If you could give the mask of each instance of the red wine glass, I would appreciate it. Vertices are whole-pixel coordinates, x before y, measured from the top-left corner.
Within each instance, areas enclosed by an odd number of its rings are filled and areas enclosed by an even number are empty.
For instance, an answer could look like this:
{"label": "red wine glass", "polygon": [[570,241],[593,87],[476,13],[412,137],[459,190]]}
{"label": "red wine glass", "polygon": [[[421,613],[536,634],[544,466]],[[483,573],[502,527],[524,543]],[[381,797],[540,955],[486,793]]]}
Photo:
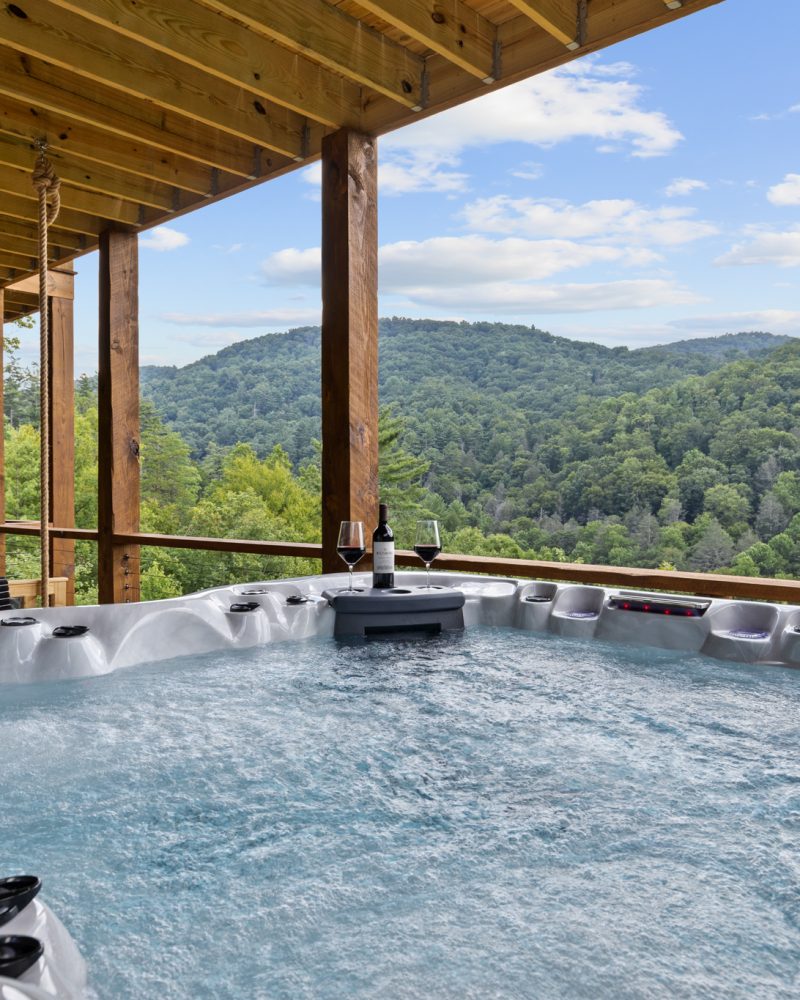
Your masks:
{"label": "red wine glass", "polygon": [[427,578],[426,589],[430,589],[430,567],[433,561],[441,553],[441,545],[438,521],[434,520],[419,520],[417,524],[414,551],[426,566]]}
{"label": "red wine glass", "polygon": [[353,568],[365,554],[364,525],[359,521],[341,521],[337,547],[338,554],[348,566],[349,574],[349,591],[353,592]]}

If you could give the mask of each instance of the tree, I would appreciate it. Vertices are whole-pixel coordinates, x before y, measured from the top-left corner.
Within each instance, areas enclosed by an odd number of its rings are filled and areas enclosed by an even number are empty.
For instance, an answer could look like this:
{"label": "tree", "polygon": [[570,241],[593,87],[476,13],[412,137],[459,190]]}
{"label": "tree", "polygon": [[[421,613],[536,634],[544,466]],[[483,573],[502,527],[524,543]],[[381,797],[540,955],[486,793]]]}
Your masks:
{"label": "tree", "polygon": [[768,492],[763,497],[759,505],[755,521],[755,528],[761,538],[766,540],[780,532],[789,522],[789,514],[774,492]]}
{"label": "tree", "polygon": [[715,518],[711,518],[699,539],[692,548],[690,556],[690,564],[693,569],[703,572],[712,572],[728,565],[732,558],[734,551],[734,545],[730,536]]}
{"label": "tree", "polygon": [[725,529],[735,536],[741,534],[747,527],[751,509],[749,500],[745,494],[747,489],[741,484],[718,484],[707,489],[704,494],[703,506],[704,510],[716,518]]}

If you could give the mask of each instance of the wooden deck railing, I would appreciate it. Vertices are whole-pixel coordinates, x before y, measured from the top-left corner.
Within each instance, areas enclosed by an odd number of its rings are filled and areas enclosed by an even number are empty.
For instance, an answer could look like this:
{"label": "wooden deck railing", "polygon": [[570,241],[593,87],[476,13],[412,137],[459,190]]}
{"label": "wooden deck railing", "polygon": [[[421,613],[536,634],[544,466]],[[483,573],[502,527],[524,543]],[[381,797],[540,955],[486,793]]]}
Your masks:
{"label": "wooden deck railing", "polygon": [[[9,581],[9,588],[10,596],[21,601],[21,607],[26,609],[36,607],[41,593],[41,581],[37,579]],[[67,606],[67,591],[68,579],[63,577],[49,579],[49,595],[53,606],[60,607]]]}
{"label": "wooden deck railing", "polygon": [[[763,600],[800,604],[800,581],[672,571],[642,568],[554,562],[444,553],[436,561],[436,569],[509,577],[571,582],[634,589],[656,590],[714,597]],[[318,543],[184,536],[137,532],[114,534],[113,544],[147,546],[316,559],[322,559],[322,546]],[[38,521],[0,523],[0,535],[39,536]],[[97,542],[98,530],[52,527],[51,537]],[[395,556],[399,566],[421,567],[420,561],[414,552],[399,550]]]}

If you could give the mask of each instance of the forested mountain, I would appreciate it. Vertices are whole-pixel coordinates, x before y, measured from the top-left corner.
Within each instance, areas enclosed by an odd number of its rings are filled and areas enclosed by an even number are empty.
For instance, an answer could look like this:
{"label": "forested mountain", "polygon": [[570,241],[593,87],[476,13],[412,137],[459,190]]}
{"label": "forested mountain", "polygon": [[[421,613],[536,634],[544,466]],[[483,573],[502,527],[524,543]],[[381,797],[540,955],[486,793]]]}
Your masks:
{"label": "forested mountain", "polygon": [[[800,578],[800,340],[751,333],[631,351],[578,343],[519,326],[390,320],[382,328],[380,490],[390,502],[400,545],[410,547],[416,517],[435,516],[441,520],[447,550],[468,553]],[[315,540],[319,538],[319,330],[306,329],[238,344],[185,368],[146,370],[142,436],[143,529],[178,534]],[[144,549],[143,594],[155,598],[233,580],[314,571],[314,564],[253,557]],[[6,453],[8,517],[37,516],[36,377],[21,368],[7,341]],[[76,457],[78,524],[88,528],[96,523],[96,388],[93,378],[79,380]],[[79,545],[79,590],[82,601],[93,598],[95,548]],[[11,540],[11,570],[22,577],[36,572],[35,554],[28,540]]]}
{"label": "forested mountain", "polygon": [[[494,454],[495,433],[533,433],[540,420],[571,413],[578,399],[606,397],[671,385],[687,375],[708,373],[733,357],[760,353],[787,340],[762,333],[745,333],[635,350],[569,340],[533,328],[496,323],[462,323],[391,318],[380,321],[380,403],[392,405],[407,418],[414,442],[421,448],[442,450],[451,444],[481,460]],[[303,328],[244,341],[182,368],[148,367],[142,370],[143,394],[154,402],[169,425],[184,437],[198,459],[212,447],[248,442],[263,456],[280,443],[296,464],[313,457],[312,440],[320,436],[320,329]]]}

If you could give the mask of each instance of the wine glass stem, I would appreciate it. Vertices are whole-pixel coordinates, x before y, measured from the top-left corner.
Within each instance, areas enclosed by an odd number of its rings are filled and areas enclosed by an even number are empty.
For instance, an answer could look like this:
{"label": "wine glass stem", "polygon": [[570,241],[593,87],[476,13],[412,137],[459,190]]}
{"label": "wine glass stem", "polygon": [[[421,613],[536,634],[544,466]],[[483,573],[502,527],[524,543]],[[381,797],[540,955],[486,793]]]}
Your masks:
{"label": "wine glass stem", "polygon": [[353,566],[348,564],[349,576],[349,591],[353,592]]}
{"label": "wine glass stem", "polygon": [[430,589],[430,562],[426,563],[426,570],[427,578],[426,589]]}

